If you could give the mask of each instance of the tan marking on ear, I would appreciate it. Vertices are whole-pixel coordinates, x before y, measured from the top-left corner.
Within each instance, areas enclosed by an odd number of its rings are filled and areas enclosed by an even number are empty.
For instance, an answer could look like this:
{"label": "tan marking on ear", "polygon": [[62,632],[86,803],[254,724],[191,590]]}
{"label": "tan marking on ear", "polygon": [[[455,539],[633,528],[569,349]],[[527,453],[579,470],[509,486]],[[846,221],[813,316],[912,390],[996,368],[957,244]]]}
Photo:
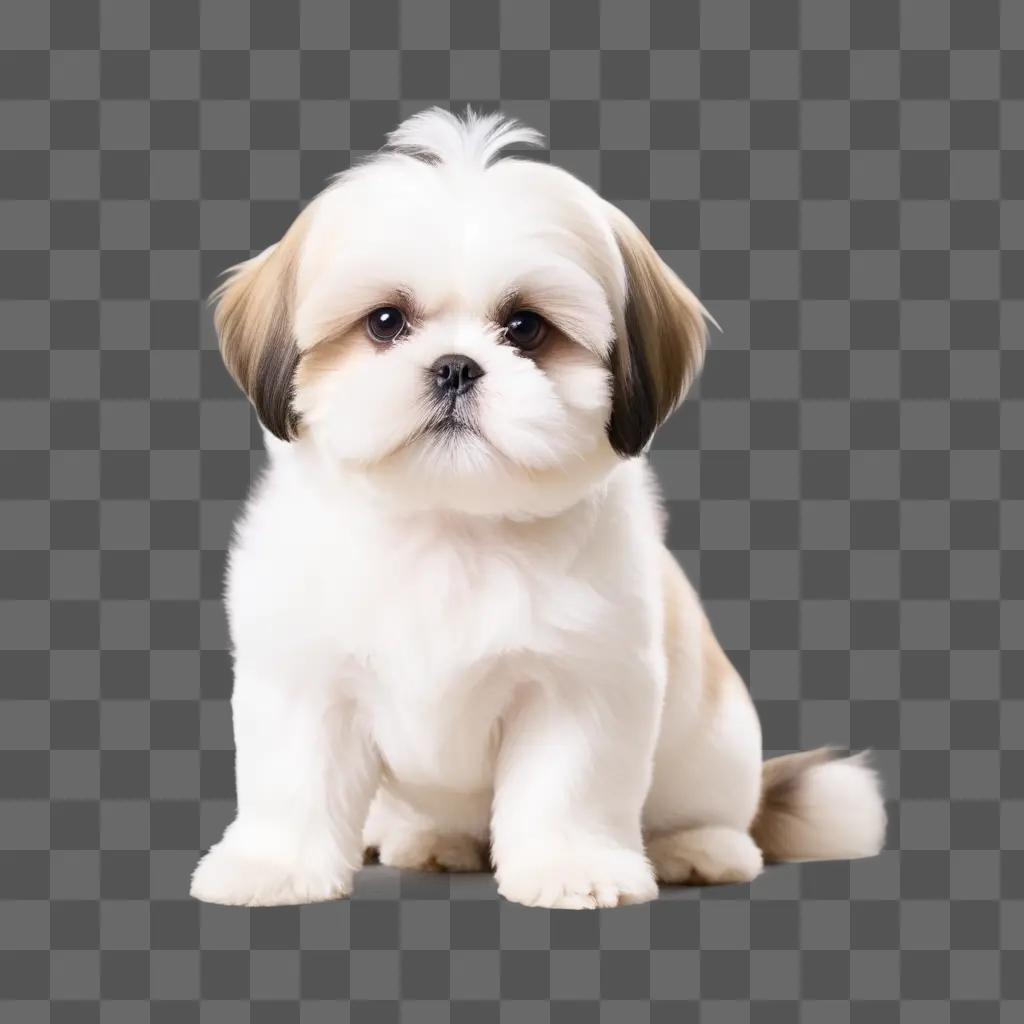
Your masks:
{"label": "tan marking on ear", "polygon": [[259,255],[233,268],[226,279],[213,293],[212,300],[216,305],[214,321],[225,365],[233,378],[252,403],[263,425],[278,438],[289,441],[296,436],[299,425],[292,403],[293,379],[300,355],[294,335],[293,322],[297,269],[303,241],[311,218],[311,203],[299,216],[281,241]]}
{"label": "tan marking on ear", "polygon": [[611,224],[626,267],[625,337],[617,338],[610,363],[613,377],[613,408],[608,427],[609,440],[618,453],[629,456],[641,452],[659,425],[675,410],[702,364],[706,340],[705,310],[694,294],[664,262],[638,227],[624,214],[609,203]]}

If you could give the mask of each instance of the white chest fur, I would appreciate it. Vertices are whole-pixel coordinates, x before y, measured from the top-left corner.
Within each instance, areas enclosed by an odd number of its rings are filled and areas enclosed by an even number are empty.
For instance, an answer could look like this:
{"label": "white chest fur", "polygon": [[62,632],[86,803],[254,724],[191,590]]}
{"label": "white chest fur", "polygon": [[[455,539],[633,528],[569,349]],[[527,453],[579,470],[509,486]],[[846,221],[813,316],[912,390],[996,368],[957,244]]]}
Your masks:
{"label": "white chest fur", "polygon": [[637,501],[639,476],[621,481],[631,500],[604,493],[558,517],[530,522],[499,521],[449,514],[401,515],[379,509],[360,492],[327,493],[280,459],[252,498],[232,551],[227,600],[235,648],[261,663],[261,671],[291,676],[293,686],[322,681],[355,699],[372,723],[374,738],[390,767],[407,778],[435,782],[441,764],[456,785],[472,787],[488,781],[500,716],[522,682],[558,679],[564,663],[613,655],[625,647],[643,645],[644,636],[630,624],[647,620],[634,599],[643,577],[642,557],[630,558],[627,550],[636,539],[651,537],[648,503]]}

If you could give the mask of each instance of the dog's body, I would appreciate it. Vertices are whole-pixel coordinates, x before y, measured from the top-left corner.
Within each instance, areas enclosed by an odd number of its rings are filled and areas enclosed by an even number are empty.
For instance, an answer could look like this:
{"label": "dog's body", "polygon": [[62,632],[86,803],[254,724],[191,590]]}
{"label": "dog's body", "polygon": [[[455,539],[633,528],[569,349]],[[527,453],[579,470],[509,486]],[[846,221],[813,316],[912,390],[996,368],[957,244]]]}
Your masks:
{"label": "dog's body", "polygon": [[[309,325],[346,320],[334,310],[324,311],[326,201],[295,242],[249,264],[223,298],[219,324],[227,360],[268,426],[269,470],[252,497],[231,553],[227,600],[236,664],[234,700],[239,816],[195,872],[193,894],[216,902],[262,904],[324,899],[348,893],[365,847],[377,848],[382,862],[408,868],[481,869],[490,846],[501,893],[522,903],[566,907],[605,906],[653,898],[657,882],[751,880],[770,859],[862,856],[878,852],[885,818],[873,774],[860,763],[799,754],[762,765],[760,727],[745,686],[716,643],[696,597],[664,543],[661,510],[642,448],[695,369],[686,348],[702,349],[699,308],[676,278],[632,322],[676,327],[661,332],[683,355],[633,352],[633,370],[614,369],[621,352],[599,336],[625,333],[628,300],[643,305],[635,291],[665,272],[621,222],[606,236],[577,212],[573,234],[590,234],[584,264],[609,297],[604,308],[567,262],[564,294],[550,280],[529,286],[553,333],[538,357],[472,331],[469,299],[434,333],[427,283],[416,285],[420,329],[366,355],[361,333],[337,329],[337,344]],[[404,410],[414,393],[395,388],[373,409],[365,381],[380,373],[435,371],[455,338],[479,374],[470,427],[446,421],[441,441]],[[653,373],[678,377],[647,425],[632,406],[638,385],[620,387],[619,373]],[[432,113],[404,141],[431,153],[433,173],[449,128],[466,140],[475,128]],[[271,357],[286,341],[261,339],[282,323],[297,350],[293,358]],[[339,422],[338,406],[362,402],[358,427]],[[297,279],[284,299],[265,283],[291,274]],[[291,359],[285,398],[270,387]],[[466,228],[459,245],[463,255],[479,232]],[[250,344],[265,346],[257,356],[232,355]],[[616,238],[626,266],[616,269],[613,249]],[[448,417],[464,399],[451,396]]]}

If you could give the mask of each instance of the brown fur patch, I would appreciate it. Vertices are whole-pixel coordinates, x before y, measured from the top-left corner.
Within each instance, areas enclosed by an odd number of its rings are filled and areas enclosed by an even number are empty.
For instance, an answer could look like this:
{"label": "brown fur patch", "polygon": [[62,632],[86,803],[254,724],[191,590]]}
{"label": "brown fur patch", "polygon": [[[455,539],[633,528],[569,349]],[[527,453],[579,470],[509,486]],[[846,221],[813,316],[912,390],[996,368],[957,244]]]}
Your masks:
{"label": "brown fur patch", "polygon": [[705,616],[702,625],[704,700],[708,702],[716,702],[724,697],[731,686],[739,686],[743,691],[744,698],[749,700],[748,692],[735,668],[717,640],[709,620]]}
{"label": "brown fur patch", "polygon": [[329,401],[329,381],[342,365],[363,347],[369,349],[380,347],[367,336],[364,320],[360,319],[353,325],[336,330],[303,352],[295,372],[292,387],[292,405],[300,422],[307,416],[311,422],[318,405],[324,401]]}
{"label": "brown fur patch", "polygon": [[694,616],[700,616],[700,676],[702,685],[700,701],[705,712],[724,697],[732,687],[742,688],[744,700],[750,697],[745,685],[719,643],[710,623],[679,564],[667,547],[662,547],[663,590],[665,602],[665,634],[670,676],[691,669],[681,664],[676,649],[681,642],[684,647],[688,641],[678,638],[679,631],[687,627]]}
{"label": "brown fur patch", "polygon": [[298,431],[298,419],[292,404],[293,381],[300,357],[293,329],[293,307],[298,261],[310,219],[308,206],[280,242],[269,251],[235,267],[212,296],[216,305],[215,324],[225,365],[233,378],[252,403],[263,425],[278,438],[289,441]]}
{"label": "brown fur patch", "polygon": [[627,216],[614,207],[610,207],[612,225],[627,269],[626,337],[617,339],[612,355],[613,407],[608,427],[609,440],[617,452],[629,456],[640,453],[656,428],[674,411],[701,365],[706,339],[703,307],[691,291],[663,261],[645,236]]}
{"label": "brown fur patch", "polygon": [[311,387],[320,377],[336,368],[353,350],[353,346],[361,342],[369,346],[373,344],[367,337],[362,322],[360,324],[345,331],[331,335],[303,353],[295,374],[294,389],[296,395],[301,395],[303,389]]}

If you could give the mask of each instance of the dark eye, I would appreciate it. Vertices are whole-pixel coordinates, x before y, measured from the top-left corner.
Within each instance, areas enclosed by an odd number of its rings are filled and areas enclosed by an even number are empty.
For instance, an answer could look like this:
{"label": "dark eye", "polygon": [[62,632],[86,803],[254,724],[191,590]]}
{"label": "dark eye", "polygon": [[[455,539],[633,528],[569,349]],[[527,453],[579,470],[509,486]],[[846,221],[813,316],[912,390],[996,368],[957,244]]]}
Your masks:
{"label": "dark eye", "polygon": [[537,348],[544,339],[547,333],[547,322],[536,313],[526,310],[522,310],[513,313],[506,322],[504,335],[507,341],[521,350],[529,351]]}
{"label": "dark eye", "polygon": [[372,339],[380,343],[390,343],[400,336],[406,325],[406,321],[402,311],[395,307],[381,307],[371,312],[368,316],[366,322],[367,330]]}

